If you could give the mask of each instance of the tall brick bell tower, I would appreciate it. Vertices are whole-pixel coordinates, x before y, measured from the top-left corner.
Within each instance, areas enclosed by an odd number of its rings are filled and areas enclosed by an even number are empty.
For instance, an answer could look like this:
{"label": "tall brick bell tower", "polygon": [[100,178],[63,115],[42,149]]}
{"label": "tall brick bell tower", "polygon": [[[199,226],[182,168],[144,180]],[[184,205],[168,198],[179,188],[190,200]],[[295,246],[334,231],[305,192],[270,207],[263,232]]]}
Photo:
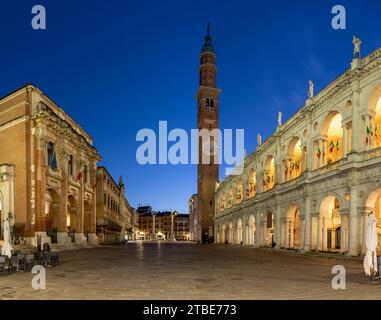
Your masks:
{"label": "tall brick bell tower", "polygon": [[[198,109],[198,130],[205,129],[210,131],[218,127],[218,97],[221,90],[216,88],[216,57],[212,43],[212,39],[210,33],[210,24],[208,24],[207,33],[200,57],[200,85],[197,93]],[[202,164],[203,148],[209,148],[200,137],[199,142],[198,184],[198,196],[200,220],[201,229],[202,243],[212,241],[214,237],[213,228],[213,220],[215,208],[215,198],[214,200],[216,182],[219,180],[219,169],[218,160],[214,161],[213,154],[210,158],[210,164]]]}

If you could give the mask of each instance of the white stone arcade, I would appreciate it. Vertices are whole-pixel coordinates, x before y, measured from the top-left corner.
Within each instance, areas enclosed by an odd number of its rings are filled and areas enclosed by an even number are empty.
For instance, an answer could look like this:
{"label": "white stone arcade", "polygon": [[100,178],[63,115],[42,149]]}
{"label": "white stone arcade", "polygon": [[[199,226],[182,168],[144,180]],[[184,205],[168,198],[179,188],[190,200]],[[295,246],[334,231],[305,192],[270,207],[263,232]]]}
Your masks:
{"label": "white stone arcade", "polygon": [[[378,231],[381,236],[381,48],[362,59],[358,53],[352,62],[352,68],[345,72],[314,97],[311,85],[305,106],[283,124],[278,120],[275,132],[263,142],[259,143],[255,151],[245,159],[244,172],[238,176],[229,176],[217,186],[215,195],[216,207],[214,220],[215,230],[215,242],[307,251],[336,252],[351,255],[363,254],[365,249],[365,232],[367,215],[373,210],[378,220]],[[378,247],[381,253],[381,240]]]}

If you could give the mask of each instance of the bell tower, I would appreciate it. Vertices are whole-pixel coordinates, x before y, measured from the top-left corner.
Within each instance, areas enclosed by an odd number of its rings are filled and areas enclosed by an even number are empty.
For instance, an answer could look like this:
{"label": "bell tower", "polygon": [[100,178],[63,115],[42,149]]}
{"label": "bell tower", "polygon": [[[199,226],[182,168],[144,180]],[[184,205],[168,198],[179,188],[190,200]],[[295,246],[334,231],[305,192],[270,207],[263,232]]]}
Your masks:
{"label": "bell tower", "polygon": [[[212,42],[212,38],[210,32],[210,24],[208,24],[207,33],[201,52],[200,59],[200,73],[199,88],[197,93],[198,111],[198,130],[206,129],[210,132],[214,129],[218,129],[218,114],[219,106],[218,99],[220,91],[216,85],[216,57]],[[219,171],[218,158],[214,159],[212,147],[210,144],[205,145],[205,141],[203,141],[199,137],[199,151],[198,174],[198,197],[201,232],[202,242],[210,241],[214,236],[213,231],[213,219],[215,211],[215,187],[219,177]],[[210,149],[210,164],[203,164],[202,158],[205,147]],[[211,144],[213,146],[213,139]]]}

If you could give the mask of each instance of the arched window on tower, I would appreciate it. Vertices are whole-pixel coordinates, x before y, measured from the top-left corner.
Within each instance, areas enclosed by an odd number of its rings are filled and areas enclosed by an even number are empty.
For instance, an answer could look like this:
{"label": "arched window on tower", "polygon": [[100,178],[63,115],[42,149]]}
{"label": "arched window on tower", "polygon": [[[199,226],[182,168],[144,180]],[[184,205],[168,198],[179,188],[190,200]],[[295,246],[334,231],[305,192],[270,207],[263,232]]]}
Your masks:
{"label": "arched window on tower", "polygon": [[206,111],[213,112],[214,112],[214,100],[210,98],[207,98],[206,101]]}

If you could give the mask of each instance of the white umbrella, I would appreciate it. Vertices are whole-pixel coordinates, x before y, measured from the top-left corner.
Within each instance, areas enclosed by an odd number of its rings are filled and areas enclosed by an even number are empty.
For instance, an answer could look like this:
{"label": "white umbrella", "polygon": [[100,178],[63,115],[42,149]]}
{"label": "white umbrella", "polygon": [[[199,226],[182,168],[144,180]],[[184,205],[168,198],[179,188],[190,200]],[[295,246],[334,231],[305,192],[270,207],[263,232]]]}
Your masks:
{"label": "white umbrella", "polygon": [[375,216],[372,211],[368,217],[368,223],[366,231],[366,254],[364,260],[364,269],[367,276],[374,276],[377,271],[377,254],[376,254],[378,238],[377,237],[377,231],[376,227],[377,221]]}
{"label": "white umbrella", "polygon": [[12,252],[11,254],[12,249],[11,240],[10,225],[8,220],[7,218],[4,222],[4,228],[3,232],[4,242],[2,248],[2,255],[5,255],[9,257],[10,259]]}

